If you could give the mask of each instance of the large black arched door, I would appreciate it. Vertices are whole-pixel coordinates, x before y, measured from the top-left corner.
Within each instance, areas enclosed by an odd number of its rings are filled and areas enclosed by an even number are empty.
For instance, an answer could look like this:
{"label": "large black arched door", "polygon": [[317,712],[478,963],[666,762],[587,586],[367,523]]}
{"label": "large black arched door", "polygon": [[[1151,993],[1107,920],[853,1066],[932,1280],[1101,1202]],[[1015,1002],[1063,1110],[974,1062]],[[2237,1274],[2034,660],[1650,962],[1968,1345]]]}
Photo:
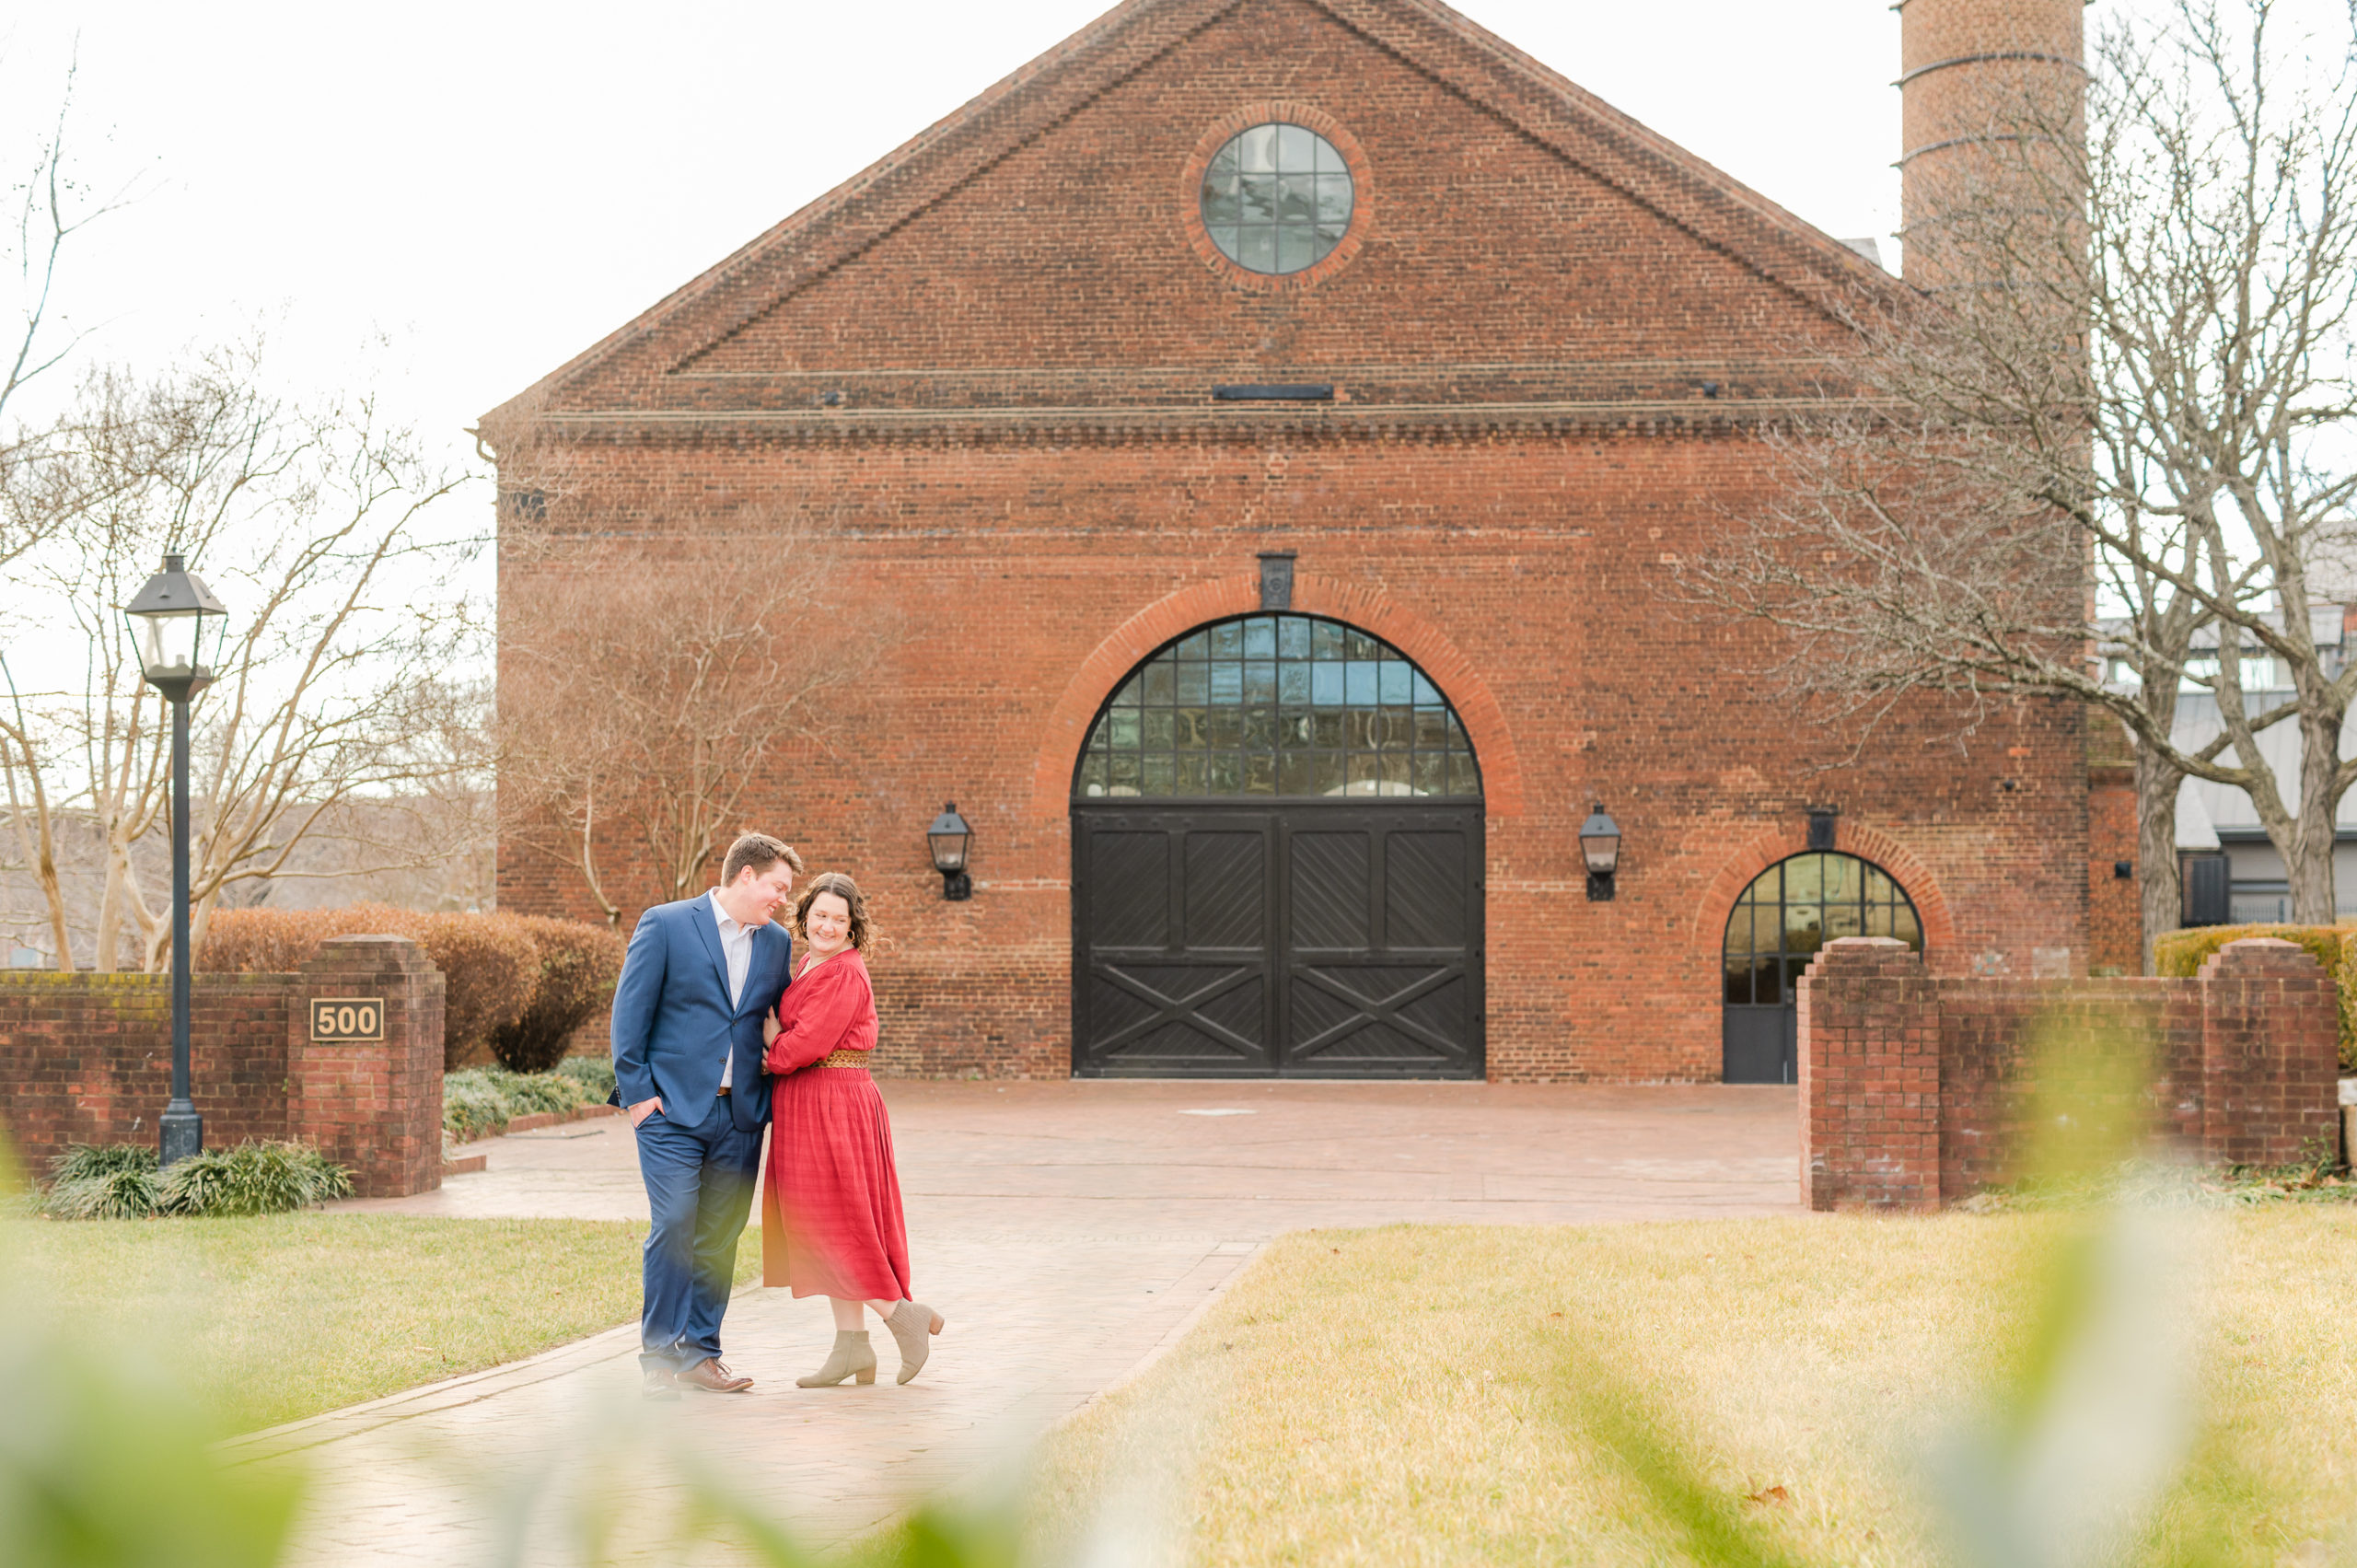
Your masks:
{"label": "large black arched door", "polygon": [[1737,900],[1726,924],[1724,949],[1723,1079],[1729,1083],[1794,1083],[1797,1072],[1796,981],[1825,943],[1840,936],[1893,936],[1922,951],[1922,926],[1908,895],[1887,874],[1859,857],[1826,851],[1792,856],[1761,873]]}
{"label": "large black arched door", "polygon": [[1478,772],[1466,733],[1441,692],[1410,660],[1366,633],[1313,616],[1266,614],[1214,623],[1174,641],[1132,671],[1098,715],[1076,772],[1074,805],[1074,1070],[1077,1075],[1408,1077],[1480,1077],[1483,1071],[1483,823]]}

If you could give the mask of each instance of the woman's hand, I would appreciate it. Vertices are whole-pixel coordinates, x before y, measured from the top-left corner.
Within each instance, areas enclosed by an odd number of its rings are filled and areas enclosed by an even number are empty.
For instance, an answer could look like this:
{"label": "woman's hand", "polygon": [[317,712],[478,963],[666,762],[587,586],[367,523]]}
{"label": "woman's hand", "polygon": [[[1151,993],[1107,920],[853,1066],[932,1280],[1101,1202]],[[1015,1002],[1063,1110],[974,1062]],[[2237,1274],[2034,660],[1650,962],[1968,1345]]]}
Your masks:
{"label": "woman's hand", "polygon": [[763,1029],[764,1050],[773,1043],[782,1031],[775,1012],[764,1016],[762,1026]]}

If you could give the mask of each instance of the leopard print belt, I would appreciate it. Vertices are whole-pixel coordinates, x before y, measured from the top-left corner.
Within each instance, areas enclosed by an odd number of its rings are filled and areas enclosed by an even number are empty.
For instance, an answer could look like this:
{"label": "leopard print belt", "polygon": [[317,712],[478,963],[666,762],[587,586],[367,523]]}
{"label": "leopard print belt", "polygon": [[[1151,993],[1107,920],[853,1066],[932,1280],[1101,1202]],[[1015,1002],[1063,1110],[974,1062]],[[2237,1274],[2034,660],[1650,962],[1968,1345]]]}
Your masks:
{"label": "leopard print belt", "polygon": [[869,1051],[845,1049],[836,1051],[814,1063],[816,1067],[836,1069],[858,1069],[865,1070],[867,1066]]}

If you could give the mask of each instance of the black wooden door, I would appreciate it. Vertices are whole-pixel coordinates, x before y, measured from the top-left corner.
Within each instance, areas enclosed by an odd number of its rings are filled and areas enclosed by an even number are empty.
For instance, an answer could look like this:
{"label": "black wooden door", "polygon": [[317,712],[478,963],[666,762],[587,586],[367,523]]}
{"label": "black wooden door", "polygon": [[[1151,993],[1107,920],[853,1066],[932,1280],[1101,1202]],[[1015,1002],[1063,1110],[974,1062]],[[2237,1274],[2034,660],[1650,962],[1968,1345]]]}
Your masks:
{"label": "black wooden door", "polygon": [[1483,1074],[1482,826],[1480,807],[1306,801],[1248,806],[1086,807],[1074,810],[1074,1070],[1078,1075],[1476,1078]]}

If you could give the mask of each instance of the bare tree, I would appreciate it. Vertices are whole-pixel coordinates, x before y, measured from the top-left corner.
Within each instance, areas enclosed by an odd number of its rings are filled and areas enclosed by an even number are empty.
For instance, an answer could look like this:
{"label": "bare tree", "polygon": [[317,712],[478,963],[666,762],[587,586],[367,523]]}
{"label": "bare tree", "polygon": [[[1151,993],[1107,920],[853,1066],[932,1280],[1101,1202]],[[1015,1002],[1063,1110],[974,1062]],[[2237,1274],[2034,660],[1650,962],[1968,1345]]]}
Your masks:
{"label": "bare tree", "polygon": [[[827,622],[839,586],[821,529],[798,513],[742,513],[716,521],[687,508],[660,509],[655,530],[558,531],[511,508],[504,522],[501,624],[501,814],[505,837],[573,866],[610,924],[621,920],[626,871],[642,872],[663,900],[691,896],[743,821],[739,808],[789,741],[824,742],[832,698],[872,668],[889,633],[884,625]],[[796,629],[826,625],[823,659],[795,645]]]}
{"label": "bare tree", "polygon": [[[368,398],[307,407],[267,392],[257,349],[213,353],[153,381],[110,370],[88,377],[77,403],[43,434],[41,460],[19,467],[0,496],[12,515],[37,519],[50,537],[12,573],[55,608],[46,636],[78,652],[81,680],[29,705],[18,761],[26,771],[46,764],[45,798],[84,800],[107,846],[108,872],[97,919],[97,967],[116,969],[122,927],[135,934],[139,965],[152,970],[168,956],[169,912],[134,849],[167,820],[168,727],[163,704],[139,676],[118,612],[168,549],[183,553],[234,609],[215,682],[197,695],[192,713],[192,912],[198,935],[212,904],[238,885],[296,873],[296,848],[354,798],[417,789],[483,761],[452,749],[476,700],[454,675],[478,648],[476,621],[447,575],[465,548],[429,532],[423,516],[466,482],[424,457],[409,431],[384,426]],[[71,769],[57,758],[56,737],[71,738]]]}
{"label": "bare tree", "polygon": [[[0,259],[15,275],[17,296],[12,340],[0,345],[0,480],[32,455],[11,411],[19,392],[41,375],[58,366],[87,334],[59,331],[55,296],[66,250],[86,229],[129,201],[130,187],[103,197],[75,174],[68,141],[76,67],[69,64],[53,123],[35,144],[14,187],[13,219],[0,238]],[[42,519],[0,516],[0,567],[39,542],[26,528]]]}
{"label": "bare tree", "polygon": [[[2011,91],[1925,203],[1934,221],[1910,221],[1909,274],[1937,281],[1930,297],[1861,294],[1848,311],[1852,343],[1825,368],[1826,413],[1769,436],[1785,470],[1786,494],[1680,570],[1686,595],[1780,629],[1779,671],[1864,738],[1901,702],[1945,700],[1967,738],[1998,704],[2035,696],[2083,702],[2124,725],[2136,749],[2144,944],[2177,923],[2175,796],[2187,775],[2244,788],[2289,868],[2297,920],[2334,919],[2331,849],[2336,806],[2357,774],[2338,750],[2357,665],[2337,666],[2310,633],[2311,571],[2349,551],[2349,506],[2357,491],[2357,364],[2351,355],[2357,312],[2357,75],[2348,33],[2308,53],[2279,38],[2274,0],[2178,0],[2158,26],[2119,22],[2097,40],[2084,91]],[[2181,687],[2214,691],[2223,731],[2206,746],[2180,745],[2172,731]],[[2290,700],[2259,708],[2242,687],[2243,657],[2270,654],[2291,676]],[[2304,747],[2298,778],[2279,780],[2256,738],[2276,722],[2295,723]],[[2107,680],[2095,655],[2104,644],[2142,677],[2134,685]],[[2213,636],[2221,656],[2212,673],[2194,655]]]}

